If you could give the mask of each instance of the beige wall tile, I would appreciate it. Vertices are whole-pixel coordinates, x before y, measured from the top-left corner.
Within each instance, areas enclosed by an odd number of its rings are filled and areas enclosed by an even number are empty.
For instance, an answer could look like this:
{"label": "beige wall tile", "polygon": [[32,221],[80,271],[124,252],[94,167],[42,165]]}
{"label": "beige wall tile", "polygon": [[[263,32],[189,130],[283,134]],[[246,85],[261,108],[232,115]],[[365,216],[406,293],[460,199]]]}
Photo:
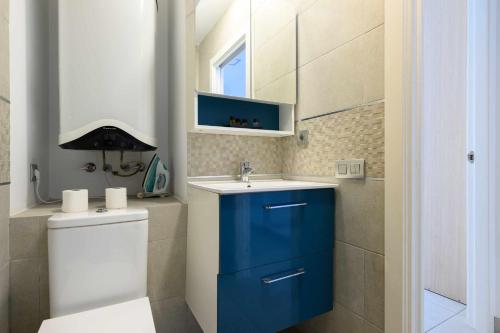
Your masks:
{"label": "beige wall tile", "polygon": [[10,323],[11,331],[17,333],[32,333],[37,331],[39,327],[39,272],[40,270],[39,259],[24,259],[22,260],[15,260],[11,262],[10,280],[11,288],[10,313]]}
{"label": "beige wall tile", "polygon": [[8,263],[9,259],[9,198],[10,194],[9,191],[10,185],[0,185],[0,268],[4,266]]}
{"label": "beige wall tile", "polygon": [[365,271],[365,306],[364,317],[380,329],[384,329],[384,289],[384,257],[377,254],[365,251],[364,259]]}
{"label": "beige wall tile", "polygon": [[178,296],[183,297],[185,293],[186,250],[187,243],[187,239],[185,238],[168,239],[151,242],[149,243],[148,264],[148,294],[151,300],[154,301]]}
{"label": "beige wall tile", "polygon": [[371,103],[369,102],[380,100],[384,98],[384,26],[382,25],[359,38],[359,42],[363,45],[361,59],[362,59],[360,71],[363,76],[363,103]]}
{"label": "beige wall tile", "polygon": [[282,156],[281,142],[279,138],[256,137],[244,136],[201,134],[190,133],[188,136],[188,176],[206,176],[229,175],[238,175],[240,162],[245,161],[250,161],[251,165],[254,169],[256,174],[280,174],[282,170]]}
{"label": "beige wall tile", "polygon": [[275,81],[270,83],[259,89],[255,91],[255,98],[262,100],[278,102],[282,103],[295,104],[297,97],[296,98],[297,81],[296,79],[297,71],[294,71],[281,77]]}
{"label": "beige wall tile", "polygon": [[[296,26],[295,21],[291,21],[273,37],[254,51],[254,83],[257,90],[273,82],[287,74],[295,73],[297,67],[296,56]],[[295,93],[295,89],[291,92]]]}
{"label": "beige wall tile", "polygon": [[365,180],[346,180],[340,181],[340,186],[336,191],[336,214],[335,223],[336,227],[335,234],[336,239],[380,254],[384,254],[384,181],[372,180],[369,179]]}
{"label": "beige wall tile", "polygon": [[39,229],[39,221],[37,217],[32,218],[27,218],[11,219],[10,230],[10,255],[13,260],[18,259],[35,258],[40,256],[41,244]]}
{"label": "beige wall tile", "polygon": [[169,238],[180,238],[187,237],[187,205],[179,203],[168,205],[168,210],[163,207],[155,207],[149,208],[149,242]]}
{"label": "beige wall tile", "polygon": [[9,13],[9,0],[0,0],[0,18],[2,18],[8,21],[10,20]]}
{"label": "beige wall tile", "polygon": [[[299,120],[341,110],[347,109],[373,101],[383,99],[383,91],[379,91],[383,84],[383,70],[384,66],[383,51],[383,26],[382,26],[334,50],[299,68],[298,79],[299,94],[298,103],[298,110]],[[379,46],[375,46],[378,42]]]}
{"label": "beige wall tile", "polygon": [[337,333],[358,333],[363,332],[364,324],[364,320],[359,316],[339,304],[335,304],[333,311],[299,325],[298,328],[300,332],[309,333],[323,333],[328,332]]}
{"label": "beige wall tile", "polygon": [[319,0],[291,0],[291,1],[294,5],[298,14],[300,15],[303,12],[307,10],[311,6]]}
{"label": "beige wall tile", "polygon": [[335,304],[339,303],[351,311],[355,312],[359,315],[363,315],[364,311],[364,252],[362,249],[349,245],[345,243],[336,241],[334,250],[335,254],[334,269],[334,300]]}
{"label": "beige wall tile", "polygon": [[0,332],[5,332],[5,333],[9,332],[9,280],[10,282],[9,273],[10,275],[9,263],[7,263],[0,268]]}
{"label": "beige wall tile", "polygon": [[42,217],[38,217],[39,229],[39,256],[43,258],[48,258],[48,227],[47,229],[48,216],[40,216]]}
{"label": "beige wall tile", "polygon": [[252,5],[255,9],[252,17],[254,38],[254,47],[257,49],[270,40],[274,36],[280,32],[283,28],[296,19],[296,9],[293,3],[287,0],[274,0],[270,1],[262,1],[261,4],[252,3]]}
{"label": "beige wall tile", "polygon": [[39,291],[39,300],[40,304],[39,309],[39,321],[41,322],[46,319],[50,318],[50,314],[49,281],[49,273],[48,260],[43,258],[40,262],[40,268]]}
{"label": "beige wall tile", "polygon": [[384,331],[378,328],[372,324],[366,321],[364,323],[363,333],[383,333]]}
{"label": "beige wall tile", "polygon": [[155,325],[157,332],[166,333],[203,333],[186,303],[183,298],[176,297],[160,301],[155,301],[151,303]]}
{"label": "beige wall tile", "polygon": [[309,143],[307,147],[299,146],[295,137],[288,137],[284,139],[283,148],[284,161],[283,168],[283,173],[292,175],[311,176],[335,176],[334,164],[335,160],[360,158],[365,160],[365,176],[370,177],[384,177],[384,103],[379,103],[373,105],[356,108],[348,111],[336,113],[296,123],[296,133],[302,130],[309,130]]}
{"label": "beige wall tile", "polygon": [[0,183],[10,182],[10,105],[4,101],[0,97]]}
{"label": "beige wall tile", "polygon": [[298,83],[299,91],[297,108],[299,119],[303,119],[357,106],[362,104],[363,98],[363,81],[362,74],[359,70],[363,61],[361,51],[362,45],[354,42],[351,42],[325,55],[306,65],[299,68],[298,75]]}
{"label": "beige wall tile", "polygon": [[[10,98],[10,87],[9,50],[9,22],[4,17],[0,17],[0,96],[9,100]],[[0,1],[6,1],[2,0]]]}
{"label": "beige wall tile", "polygon": [[323,55],[383,24],[384,20],[384,0],[318,0],[299,15],[299,52],[300,66],[310,62],[322,55]]}

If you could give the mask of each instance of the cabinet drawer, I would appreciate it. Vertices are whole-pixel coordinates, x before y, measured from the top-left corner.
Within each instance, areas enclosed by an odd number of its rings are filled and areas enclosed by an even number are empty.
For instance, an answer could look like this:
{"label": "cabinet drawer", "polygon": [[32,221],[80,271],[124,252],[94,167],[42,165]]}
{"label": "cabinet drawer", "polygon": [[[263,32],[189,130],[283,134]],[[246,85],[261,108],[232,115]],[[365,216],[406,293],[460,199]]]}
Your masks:
{"label": "cabinet drawer", "polygon": [[333,249],[316,255],[260,267],[232,274],[218,275],[218,333],[229,332],[235,333],[250,332],[256,333],[276,332],[333,309],[333,289],[332,257]]}
{"label": "cabinet drawer", "polygon": [[315,190],[305,190],[226,195],[220,196],[220,273],[230,273],[262,265],[300,257],[326,250],[331,250],[333,246],[334,204],[334,189],[317,189]]}

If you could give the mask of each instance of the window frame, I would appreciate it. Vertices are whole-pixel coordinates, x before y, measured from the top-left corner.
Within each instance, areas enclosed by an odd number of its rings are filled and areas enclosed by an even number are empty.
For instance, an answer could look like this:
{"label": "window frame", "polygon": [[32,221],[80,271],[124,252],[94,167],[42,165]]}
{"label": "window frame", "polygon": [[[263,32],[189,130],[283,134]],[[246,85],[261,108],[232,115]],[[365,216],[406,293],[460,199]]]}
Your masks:
{"label": "window frame", "polygon": [[218,94],[224,94],[224,83],[222,75],[221,65],[227,62],[236,52],[240,50],[242,46],[245,46],[245,54],[246,58],[245,63],[245,97],[250,98],[251,96],[251,53],[250,34],[245,31],[237,35],[237,37],[222,47],[210,61],[210,92]]}

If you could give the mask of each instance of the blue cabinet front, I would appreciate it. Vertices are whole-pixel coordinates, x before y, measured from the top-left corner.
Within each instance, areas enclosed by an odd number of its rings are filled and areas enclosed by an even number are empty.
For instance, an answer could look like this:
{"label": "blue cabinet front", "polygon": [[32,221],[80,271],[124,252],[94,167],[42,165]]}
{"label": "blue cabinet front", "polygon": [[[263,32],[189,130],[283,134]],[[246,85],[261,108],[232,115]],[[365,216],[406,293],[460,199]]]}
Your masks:
{"label": "blue cabinet front", "polygon": [[230,274],[218,275],[218,333],[273,333],[325,312],[332,310],[333,287],[332,276],[332,249],[307,257],[263,266]]}
{"label": "blue cabinet front", "polygon": [[334,189],[317,189],[312,190],[282,191],[246,194],[226,195],[220,196],[220,274],[232,273],[258,266],[297,258],[332,249],[333,245],[334,197]]}

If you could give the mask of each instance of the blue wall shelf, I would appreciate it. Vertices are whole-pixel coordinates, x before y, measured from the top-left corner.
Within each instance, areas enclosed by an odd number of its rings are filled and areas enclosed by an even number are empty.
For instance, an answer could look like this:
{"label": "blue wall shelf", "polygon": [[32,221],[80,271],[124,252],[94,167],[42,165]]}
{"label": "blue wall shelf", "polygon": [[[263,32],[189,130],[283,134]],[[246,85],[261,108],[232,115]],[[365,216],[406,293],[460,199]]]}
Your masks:
{"label": "blue wall shelf", "polygon": [[[289,136],[294,135],[294,105],[286,104],[274,103],[246,98],[234,97],[227,96],[209,93],[195,92],[195,110],[194,123],[190,131],[202,133],[242,135],[263,136]],[[240,119],[246,119],[248,122],[248,127],[229,127],[229,121],[230,117],[234,117]],[[253,119],[258,119],[261,128],[252,128]]]}

